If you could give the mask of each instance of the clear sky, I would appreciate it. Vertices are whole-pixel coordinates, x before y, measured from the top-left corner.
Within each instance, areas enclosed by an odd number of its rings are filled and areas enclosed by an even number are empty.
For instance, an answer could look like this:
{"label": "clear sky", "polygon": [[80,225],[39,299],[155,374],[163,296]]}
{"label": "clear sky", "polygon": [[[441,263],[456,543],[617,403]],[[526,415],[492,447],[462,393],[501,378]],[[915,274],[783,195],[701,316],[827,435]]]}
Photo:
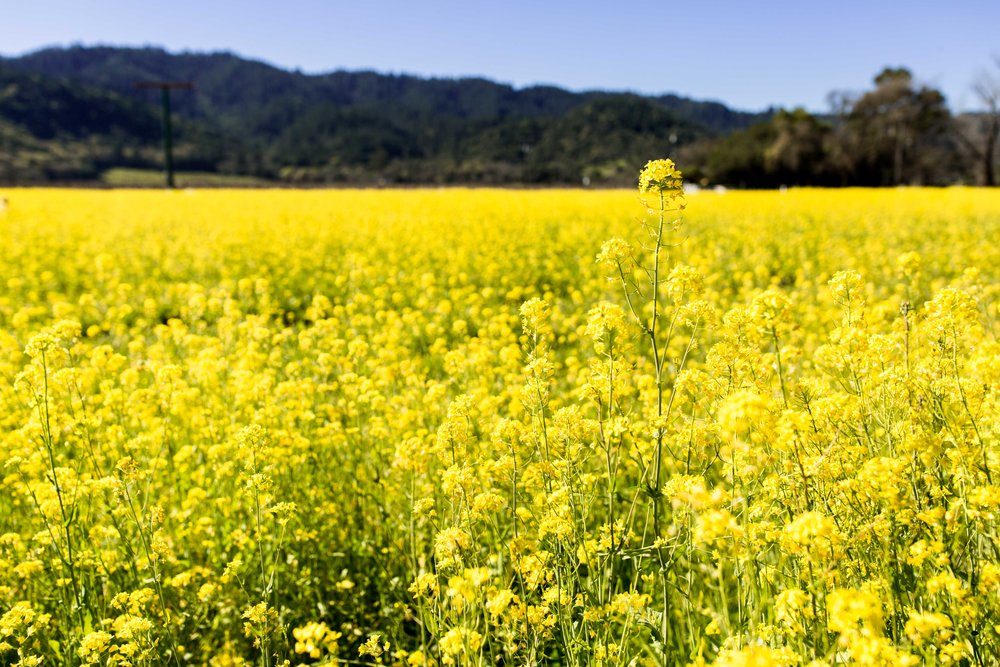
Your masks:
{"label": "clear sky", "polygon": [[173,50],[227,50],[309,73],[351,68],[441,76],[477,75],[517,85],[550,83],[576,90],[598,88],[652,93],[673,92],[702,99],[718,99],[738,108],[756,110],[772,105],[803,106],[815,111],[827,110],[826,95],[831,90],[863,91],[883,66],[907,65],[919,80],[941,88],[955,110],[977,106],[969,88],[977,73],[992,67],[993,56],[1000,56],[1000,0],[832,0],[706,0],[617,2],[613,0],[425,0],[237,0],[0,0],[0,54],[14,55],[48,45],[89,44],[157,45]]}

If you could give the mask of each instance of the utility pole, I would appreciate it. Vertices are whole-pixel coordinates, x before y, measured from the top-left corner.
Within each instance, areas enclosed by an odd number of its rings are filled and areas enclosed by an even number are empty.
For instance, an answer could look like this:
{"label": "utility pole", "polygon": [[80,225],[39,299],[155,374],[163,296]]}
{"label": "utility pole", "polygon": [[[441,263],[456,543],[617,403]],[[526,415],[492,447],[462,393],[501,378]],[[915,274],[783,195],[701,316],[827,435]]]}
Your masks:
{"label": "utility pole", "polygon": [[175,188],[173,158],[172,152],[173,148],[170,98],[170,91],[175,89],[184,90],[191,90],[194,86],[189,82],[140,82],[135,84],[136,89],[151,89],[160,90],[161,96],[165,179],[167,188]]}

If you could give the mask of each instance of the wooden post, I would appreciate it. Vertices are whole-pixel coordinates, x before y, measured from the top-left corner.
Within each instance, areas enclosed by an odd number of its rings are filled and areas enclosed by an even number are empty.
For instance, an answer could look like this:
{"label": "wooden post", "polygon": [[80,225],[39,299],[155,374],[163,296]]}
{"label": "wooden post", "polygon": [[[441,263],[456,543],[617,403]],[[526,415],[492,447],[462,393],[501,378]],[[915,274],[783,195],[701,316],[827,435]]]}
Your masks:
{"label": "wooden post", "polygon": [[139,89],[157,89],[161,91],[162,120],[163,136],[164,162],[165,181],[166,187],[171,189],[175,187],[173,157],[172,153],[173,149],[170,90],[175,89],[191,90],[194,86],[188,82],[141,82],[134,85]]}

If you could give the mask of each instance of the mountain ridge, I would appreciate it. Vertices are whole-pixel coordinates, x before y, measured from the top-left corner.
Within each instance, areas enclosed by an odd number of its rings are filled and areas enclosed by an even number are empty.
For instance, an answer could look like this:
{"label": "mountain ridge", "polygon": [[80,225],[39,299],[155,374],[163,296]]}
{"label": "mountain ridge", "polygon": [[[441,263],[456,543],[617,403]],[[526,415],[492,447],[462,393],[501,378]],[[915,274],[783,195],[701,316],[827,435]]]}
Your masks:
{"label": "mountain ridge", "polygon": [[[342,70],[309,74],[238,55],[230,51],[173,53],[157,47],[76,46],[47,48],[0,60],[2,69],[35,76],[37,86],[62,84],[61,95],[77,95],[76,87],[98,90],[126,105],[140,102],[148,110],[159,101],[155,93],[135,91],[135,82],[153,80],[190,80],[195,90],[172,95],[172,107],[181,124],[179,142],[180,164],[226,173],[320,182],[383,180],[413,182],[579,183],[582,178],[612,184],[631,175],[643,160],[668,154],[678,146],[744,129],[770,115],[734,110],[719,102],[694,100],[674,94],[648,96],[616,91],[571,91],[555,86],[516,87],[484,78],[427,78],[414,75]],[[0,121],[12,122],[0,106]]]}

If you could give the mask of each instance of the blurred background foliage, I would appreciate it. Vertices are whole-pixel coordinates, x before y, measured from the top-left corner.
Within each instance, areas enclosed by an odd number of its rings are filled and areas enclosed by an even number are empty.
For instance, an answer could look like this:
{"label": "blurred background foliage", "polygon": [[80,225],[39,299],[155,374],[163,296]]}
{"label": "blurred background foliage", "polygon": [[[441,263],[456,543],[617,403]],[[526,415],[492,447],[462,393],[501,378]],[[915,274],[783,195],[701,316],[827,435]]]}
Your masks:
{"label": "blurred background foliage", "polygon": [[563,184],[604,186],[631,185],[635,171],[650,158],[668,156],[683,164],[692,183],[757,188],[803,185],[846,186],[995,184],[1000,110],[1000,76],[983,74],[973,86],[980,112],[953,115],[940,91],[921,83],[905,68],[889,68],[878,74],[867,92],[830,94],[830,112],[819,115],[800,109],[772,109],[754,114],[673,95],[651,97],[626,93],[578,92],[543,86],[519,89],[482,79],[427,79],[362,71],[307,75],[224,53],[171,53],[155,48],[75,47],[47,49],[0,61],[0,183],[101,183],[117,185],[153,185],[161,162],[158,99],[154,92],[134,90],[138,81],[191,81],[195,90],[174,93],[175,164],[187,184]]}

